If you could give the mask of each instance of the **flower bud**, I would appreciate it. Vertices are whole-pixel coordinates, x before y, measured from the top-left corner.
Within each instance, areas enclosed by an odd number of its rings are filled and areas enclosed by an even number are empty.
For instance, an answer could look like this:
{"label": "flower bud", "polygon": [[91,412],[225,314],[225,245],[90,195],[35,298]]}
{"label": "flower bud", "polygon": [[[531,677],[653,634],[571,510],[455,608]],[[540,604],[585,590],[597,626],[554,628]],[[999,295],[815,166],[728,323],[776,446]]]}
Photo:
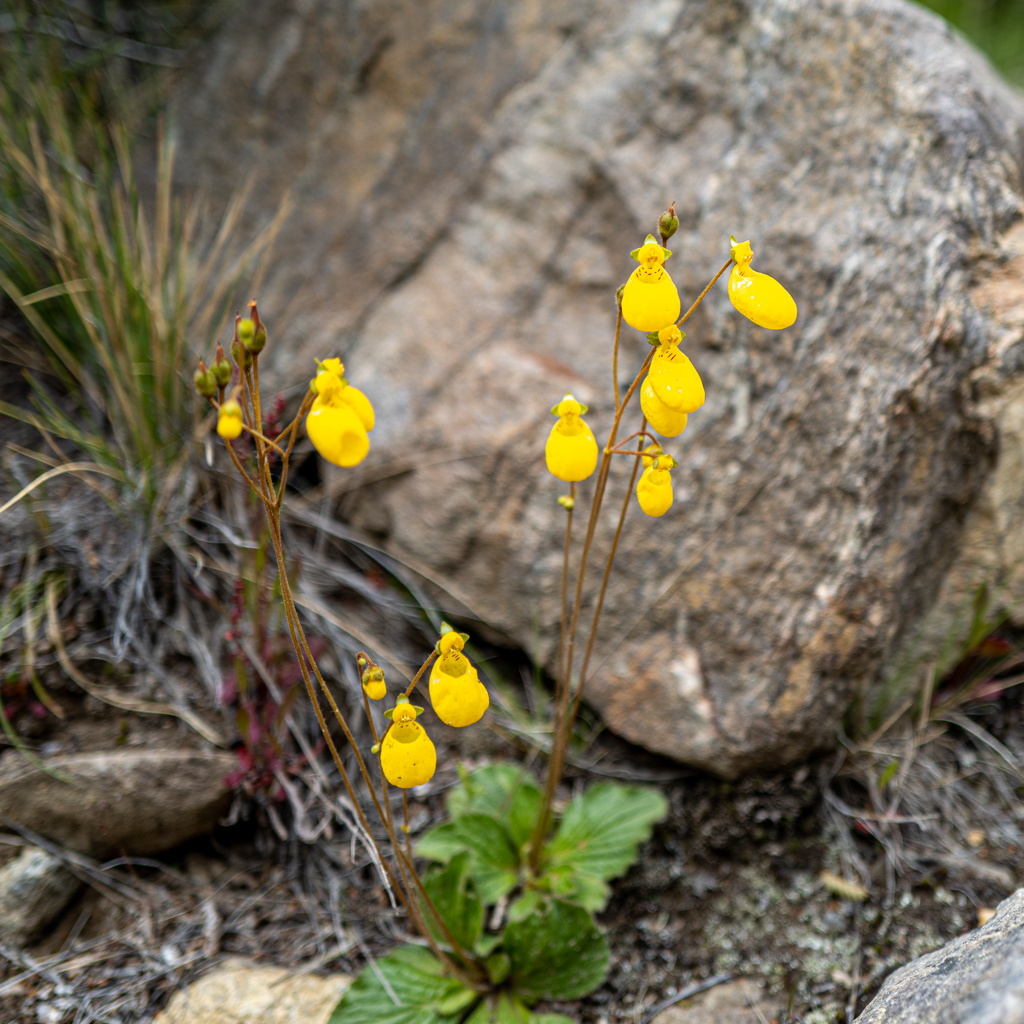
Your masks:
{"label": "flower bud", "polygon": [[679,222],[676,215],[673,202],[667,211],[663,212],[659,218],[658,223],[658,227],[663,246],[675,234],[679,226]]}
{"label": "flower bud", "polygon": [[232,364],[225,356],[222,346],[218,344],[214,360],[210,369],[218,386],[222,388],[227,387],[231,381],[232,373]]}
{"label": "flower bud", "polygon": [[238,340],[232,341],[231,350],[232,356],[235,362],[244,370],[250,369],[252,362],[252,353]]}
{"label": "flower bud", "polygon": [[559,505],[568,511],[574,509],[574,500],[571,496],[563,495],[557,499]]}
{"label": "flower bud", "polygon": [[252,346],[255,334],[255,325],[251,319],[241,319],[238,324],[238,336],[243,345],[252,350]]}
{"label": "flower bud", "polygon": [[200,361],[199,365],[194,373],[193,380],[195,388],[199,395],[205,398],[211,398],[216,393],[217,387],[217,383],[214,373],[210,370],[206,368],[204,363]]}

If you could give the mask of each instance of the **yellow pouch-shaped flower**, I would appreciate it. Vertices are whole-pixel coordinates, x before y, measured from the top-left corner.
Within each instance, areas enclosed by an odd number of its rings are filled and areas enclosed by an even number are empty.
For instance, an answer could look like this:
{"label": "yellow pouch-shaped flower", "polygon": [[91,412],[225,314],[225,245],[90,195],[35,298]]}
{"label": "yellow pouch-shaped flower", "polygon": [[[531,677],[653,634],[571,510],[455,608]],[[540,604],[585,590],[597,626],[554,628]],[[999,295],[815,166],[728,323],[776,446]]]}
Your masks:
{"label": "yellow pouch-shaped flower", "polygon": [[387,694],[387,688],[383,671],[378,666],[369,667],[362,673],[361,680],[362,685],[369,699],[374,700],[380,700]]}
{"label": "yellow pouch-shaped flower", "polygon": [[732,257],[735,262],[729,277],[728,292],[734,307],[743,315],[759,326],[773,330],[785,329],[794,323],[798,314],[796,303],[783,286],[771,276],[750,269],[752,252],[749,241],[738,243],[730,237]]}
{"label": "yellow pouch-shaped flower", "polygon": [[688,414],[674,410],[668,406],[658,398],[648,375],[641,384],[640,391],[640,397],[642,412],[654,430],[666,437],[675,437],[681,434],[686,427]]}
{"label": "yellow pouch-shaped flower", "polygon": [[372,406],[365,394],[350,385],[344,377],[344,367],[339,358],[332,358],[319,363],[319,371],[313,383],[313,389],[317,395],[306,421],[307,434],[320,455],[334,465],[349,467],[358,464],[368,454],[370,443],[367,434],[374,426],[375,418]]}
{"label": "yellow pouch-shaped flower", "polygon": [[647,378],[656,397],[665,405],[677,413],[691,413],[700,408],[705,402],[705,391],[700,377],[690,360],[678,347],[679,342],[685,337],[674,324],[659,331],[660,344],[652,360]]}
{"label": "yellow pouch-shaped flower", "polygon": [[430,780],[436,769],[436,748],[423,728],[416,720],[416,716],[423,710],[408,703],[407,698],[401,697],[395,708],[384,713],[392,718],[392,724],[382,741],[380,753],[382,771],[390,784],[405,789],[420,785]]}
{"label": "yellow pouch-shaped flower", "polygon": [[662,454],[658,456],[657,461],[642,473],[638,482],[636,492],[641,509],[649,516],[660,517],[670,508],[673,502],[673,493],[670,472],[677,464],[672,456]]}
{"label": "yellow pouch-shaped flower", "polygon": [[634,270],[623,289],[621,304],[622,315],[627,324],[645,333],[656,331],[674,322],[680,315],[680,300],[675,284],[662,264],[672,253],[659,245],[652,235],[648,235],[644,245],[630,254],[640,265]]}
{"label": "yellow pouch-shaped flower", "polygon": [[241,407],[235,399],[226,399],[219,409],[216,429],[219,436],[226,441],[234,440],[239,437],[243,429],[243,419]]}
{"label": "yellow pouch-shaped flower", "polygon": [[466,727],[479,721],[489,706],[489,694],[479,679],[477,671],[462,651],[465,639],[458,633],[449,630],[442,635],[438,647],[441,656],[432,666],[429,682],[430,699],[434,711],[445,724],[456,727]]}
{"label": "yellow pouch-shaped flower", "polygon": [[337,405],[324,404],[317,398],[306,420],[306,430],[311,442],[323,458],[332,464],[343,467],[351,467],[363,460],[369,451],[370,444],[366,429],[358,416],[349,405],[339,401]]}
{"label": "yellow pouch-shaped flower", "polygon": [[551,412],[560,418],[552,428],[545,447],[545,457],[548,470],[559,479],[568,482],[582,481],[593,473],[597,465],[598,447],[592,431],[579,414],[588,411],[568,392],[563,399]]}

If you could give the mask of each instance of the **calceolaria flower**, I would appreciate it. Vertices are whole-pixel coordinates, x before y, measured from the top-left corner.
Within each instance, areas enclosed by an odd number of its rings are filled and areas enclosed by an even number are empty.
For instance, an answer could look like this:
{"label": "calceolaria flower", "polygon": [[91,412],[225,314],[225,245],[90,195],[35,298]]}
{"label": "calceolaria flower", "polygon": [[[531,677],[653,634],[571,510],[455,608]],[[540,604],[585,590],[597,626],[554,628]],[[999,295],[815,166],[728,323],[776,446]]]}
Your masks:
{"label": "calceolaria flower", "polygon": [[699,409],[705,401],[705,391],[700,377],[690,360],[678,347],[685,336],[673,323],[659,332],[659,344],[641,388],[641,400],[642,410],[657,432],[669,437],[678,435],[686,427],[686,415]]}
{"label": "calceolaria flower", "polygon": [[463,651],[467,635],[455,632],[447,623],[442,623],[441,636],[436,647],[439,657],[432,666],[429,681],[430,700],[434,711],[443,722],[453,727],[466,727],[480,720],[489,705],[489,694],[479,679],[477,671]]}
{"label": "calceolaria flower", "polygon": [[436,769],[436,749],[426,732],[416,719],[423,709],[410,704],[407,697],[400,695],[395,707],[384,712],[392,721],[380,745],[381,768],[386,779],[394,786],[405,789],[424,784],[431,779]]}
{"label": "calceolaria flower", "polygon": [[383,670],[376,664],[360,657],[359,664],[362,669],[361,678],[361,684],[368,697],[372,700],[380,700],[386,695],[387,689]]}
{"label": "calceolaria flower", "polygon": [[627,324],[645,333],[658,331],[677,320],[680,314],[680,299],[675,285],[663,265],[672,252],[658,244],[653,235],[648,235],[643,246],[632,251],[631,255],[640,265],[633,271],[622,292],[621,305],[622,315]]}
{"label": "calceolaria flower", "polygon": [[238,402],[233,398],[229,398],[222,403],[218,412],[217,433],[226,441],[230,441],[239,437],[243,429],[243,419],[242,410]]}
{"label": "calceolaria flower", "polygon": [[636,490],[638,501],[643,512],[652,517],[661,517],[673,504],[673,494],[670,471],[679,464],[671,455],[659,454],[640,476]]}
{"label": "calceolaria flower", "polygon": [[558,479],[568,482],[582,481],[593,473],[597,465],[598,453],[597,443],[591,430],[580,415],[588,410],[576,400],[571,393],[567,393],[561,402],[550,410],[559,418],[552,428],[545,447],[546,467]]}
{"label": "calceolaria flower", "polygon": [[368,434],[374,427],[374,411],[368,398],[360,391],[349,384],[344,376],[344,367],[339,358],[331,358],[319,364],[320,369],[312,385],[317,396],[306,419],[306,429],[311,442],[323,458],[335,465],[346,467],[354,466],[365,458],[370,446]]}
{"label": "calceolaria flower", "polygon": [[753,256],[749,241],[738,243],[734,237],[730,237],[731,253],[734,265],[730,274],[728,289],[730,298],[735,308],[754,323],[767,329],[776,330],[787,328],[795,322],[798,312],[796,303],[783,286],[771,276],[752,270],[750,264]]}

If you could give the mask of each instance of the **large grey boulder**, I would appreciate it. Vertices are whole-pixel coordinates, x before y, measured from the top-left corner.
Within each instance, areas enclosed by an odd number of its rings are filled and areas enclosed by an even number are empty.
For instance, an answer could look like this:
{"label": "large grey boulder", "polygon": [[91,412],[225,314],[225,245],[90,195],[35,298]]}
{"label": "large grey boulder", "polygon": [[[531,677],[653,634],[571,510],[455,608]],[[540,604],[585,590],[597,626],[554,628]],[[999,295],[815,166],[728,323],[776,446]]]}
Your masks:
{"label": "large grey boulder", "polygon": [[[725,775],[802,756],[829,743],[851,699],[871,686],[932,609],[962,549],[965,525],[1001,458],[1000,407],[1022,382],[1024,325],[984,295],[986,280],[1002,273],[1012,295],[1024,288],[1024,265],[1012,261],[1021,205],[1024,101],[935,16],[899,0],[651,0],[510,5],[493,0],[339,5],[322,0],[254,1],[211,44],[177,92],[183,176],[222,199],[253,171],[260,215],[269,216],[287,187],[297,203],[260,296],[273,335],[266,376],[281,383],[310,375],[314,356],[343,355],[352,381],[370,394],[379,415],[369,460],[332,476],[342,514],[432,577],[490,625],[528,649],[555,663],[564,488],[545,473],[543,451],[552,405],[570,388],[588,403],[599,438],[609,427],[614,291],[634,267],[628,255],[671,199],[682,221],[669,265],[686,303],[726,259],[729,233],[752,239],[756,267],[786,282],[802,311],[795,328],[771,334],[733,312],[722,281],[689,323],[685,346],[707,385],[708,402],[669,449],[679,458],[673,509],[661,520],[646,519],[632,501],[586,694],[613,729],[637,743]],[[595,546],[590,590],[599,579],[630,470],[624,461],[615,470]],[[619,369],[626,384],[648,350],[644,338],[625,328]],[[956,585],[941,600],[956,606]]]}
{"label": "large grey boulder", "polygon": [[1024,888],[1001,903],[989,922],[933,952],[915,960],[893,973],[885,982],[880,992],[857,1019],[855,1024],[1018,1024],[1024,1024]]}

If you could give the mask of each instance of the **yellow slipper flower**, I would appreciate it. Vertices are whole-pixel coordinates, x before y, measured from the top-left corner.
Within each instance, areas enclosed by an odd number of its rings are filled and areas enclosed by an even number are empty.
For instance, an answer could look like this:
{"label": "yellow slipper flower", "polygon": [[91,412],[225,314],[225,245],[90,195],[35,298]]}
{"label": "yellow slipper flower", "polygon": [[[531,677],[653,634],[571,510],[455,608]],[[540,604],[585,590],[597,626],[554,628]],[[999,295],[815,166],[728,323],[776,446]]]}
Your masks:
{"label": "yellow slipper flower", "polygon": [[631,255],[640,265],[634,270],[623,289],[621,301],[622,315],[627,324],[645,333],[656,331],[674,322],[680,315],[680,299],[675,285],[662,263],[671,255],[671,251],[660,246],[652,235],[648,235],[643,246],[632,251]]}
{"label": "yellow slipper flower", "polygon": [[392,719],[392,723],[382,741],[380,751],[381,767],[387,781],[397,787],[405,789],[424,784],[431,779],[436,769],[436,749],[426,732],[415,718],[424,710],[410,704],[403,694],[394,708],[386,710],[384,714]]}
{"label": "yellow slipper flower", "polygon": [[375,664],[370,663],[363,670],[361,676],[361,684],[368,697],[372,700],[380,700],[386,695],[387,689],[383,670]]}
{"label": "yellow slipper flower", "polygon": [[584,480],[593,473],[597,465],[598,449],[593,433],[580,415],[588,409],[575,400],[571,393],[567,393],[561,402],[550,410],[559,418],[549,434],[545,449],[546,464],[549,471],[560,480],[571,482]]}
{"label": "yellow slipper flower", "polygon": [[437,646],[440,657],[432,666],[429,682],[429,690],[432,707],[440,719],[450,726],[463,727],[471,725],[479,721],[489,706],[489,694],[479,679],[477,670],[462,652],[467,636],[456,632],[443,622],[442,634]]}
{"label": "yellow slipper flower", "polygon": [[219,410],[216,430],[220,437],[227,441],[233,440],[239,437],[243,429],[243,420],[241,407],[235,399],[228,399],[222,403]]}
{"label": "yellow slipper flower", "polygon": [[660,454],[653,465],[643,471],[637,485],[636,492],[641,509],[649,516],[660,517],[670,508],[673,502],[673,494],[670,471],[679,464],[671,455]]}
{"label": "yellow slipper flower", "polygon": [[656,393],[648,375],[641,384],[640,397],[642,412],[654,430],[666,437],[676,437],[684,431],[687,423],[687,413],[678,412],[663,403]]}
{"label": "yellow slipper flower", "polygon": [[685,335],[673,324],[659,331],[660,344],[652,360],[647,378],[656,397],[665,405],[677,413],[691,413],[700,408],[705,402],[705,391],[700,377],[689,358],[677,348]]}
{"label": "yellow slipper flower", "polygon": [[771,276],[750,269],[752,253],[749,241],[738,243],[734,237],[730,237],[731,252],[734,263],[730,276],[728,287],[729,296],[735,308],[743,315],[759,326],[773,330],[785,329],[794,323],[798,314],[796,303],[783,286]]}
{"label": "yellow slipper flower", "polygon": [[348,384],[344,377],[344,366],[338,358],[322,361],[313,385],[317,396],[306,419],[306,429],[311,442],[323,458],[335,465],[346,467],[354,466],[364,459],[370,448],[368,432],[373,429],[375,417],[372,406],[365,394]]}

